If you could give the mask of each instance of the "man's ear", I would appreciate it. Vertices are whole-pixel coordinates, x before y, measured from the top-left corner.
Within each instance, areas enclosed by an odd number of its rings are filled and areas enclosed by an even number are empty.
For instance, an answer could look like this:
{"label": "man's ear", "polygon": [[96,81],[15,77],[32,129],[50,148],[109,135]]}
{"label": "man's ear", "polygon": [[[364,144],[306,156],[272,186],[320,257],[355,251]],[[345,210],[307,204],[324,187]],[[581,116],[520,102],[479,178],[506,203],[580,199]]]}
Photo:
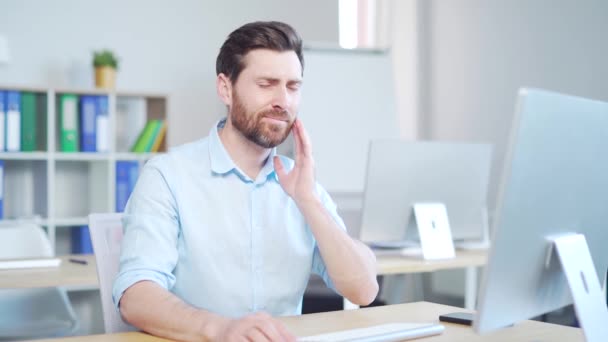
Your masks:
{"label": "man's ear", "polygon": [[225,74],[221,73],[217,75],[216,83],[217,91],[218,95],[221,100],[226,106],[231,107],[232,103],[232,84],[229,78]]}

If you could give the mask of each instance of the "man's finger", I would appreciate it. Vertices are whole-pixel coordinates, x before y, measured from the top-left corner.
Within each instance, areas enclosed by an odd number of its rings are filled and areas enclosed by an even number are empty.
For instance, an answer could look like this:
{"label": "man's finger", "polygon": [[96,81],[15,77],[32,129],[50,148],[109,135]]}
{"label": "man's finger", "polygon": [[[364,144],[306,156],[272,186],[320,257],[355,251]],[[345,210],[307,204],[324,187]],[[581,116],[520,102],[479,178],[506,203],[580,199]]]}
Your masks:
{"label": "man's finger", "polygon": [[304,156],[308,157],[312,156],[312,145],[310,141],[310,139],[300,119],[297,120],[298,129],[297,129],[301,144],[301,152],[302,150]]}
{"label": "man's finger", "polygon": [[284,339],[279,332],[275,324],[273,324],[272,320],[263,320],[258,323],[257,327],[265,336],[268,340],[273,341],[283,341]]}
{"label": "man's finger", "polygon": [[296,119],[292,127],[292,132],[294,140],[295,148],[295,160],[302,156],[302,149],[300,135],[298,129],[298,125],[299,119]]}
{"label": "man's finger", "polygon": [[276,172],[280,182],[287,176],[283,163],[279,156],[274,156],[273,161],[275,172]]}
{"label": "man's finger", "polygon": [[283,339],[285,341],[294,342],[296,341],[296,337],[280,322],[279,321],[275,321],[275,326],[278,331]]}
{"label": "man's finger", "polygon": [[248,341],[257,342],[264,342],[271,341],[273,340],[268,339],[264,333],[260,330],[258,326],[252,326],[246,333],[246,337]]}

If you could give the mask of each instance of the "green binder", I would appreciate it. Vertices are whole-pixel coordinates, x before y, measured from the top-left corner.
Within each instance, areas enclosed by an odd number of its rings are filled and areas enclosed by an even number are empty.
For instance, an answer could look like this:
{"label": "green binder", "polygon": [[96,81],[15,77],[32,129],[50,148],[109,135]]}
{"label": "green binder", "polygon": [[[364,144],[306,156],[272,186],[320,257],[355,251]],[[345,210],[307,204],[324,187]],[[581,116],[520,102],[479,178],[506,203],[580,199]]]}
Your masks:
{"label": "green binder", "polygon": [[22,92],[21,99],[21,150],[25,152],[36,151],[37,147],[37,105],[36,94],[29,92]]}
{"label": "green binder", "polygon": [[60,134],[61,137],[60,142],[60,151],[65,152],[75,152],[79,151],[79,133],[78,129],[79,125],[78,104],[78,96],[71,94],[62,94],[59,98]]}

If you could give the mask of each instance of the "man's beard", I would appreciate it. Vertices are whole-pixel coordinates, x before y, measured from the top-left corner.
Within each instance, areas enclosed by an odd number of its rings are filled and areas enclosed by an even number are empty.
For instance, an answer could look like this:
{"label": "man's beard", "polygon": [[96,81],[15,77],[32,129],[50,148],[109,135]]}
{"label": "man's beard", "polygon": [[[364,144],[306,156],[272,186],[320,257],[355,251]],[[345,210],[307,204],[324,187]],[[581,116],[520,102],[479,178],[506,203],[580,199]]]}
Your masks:
{"label": "man's beard", "polygon": [[[288,136],[293,125],[294,121],[286,110],[275,110],[271,109],[255,113],[248,113],[245,107],[236,93],[232,93],[234,101],[230,116],[232,124],[239,132],[249,140],[264,148],[272,148],[277,146],[283,142]],[[287,121],[287,125],[274,124],[261,121],[265,116],[269,116],[273,118],[283,119]]]}

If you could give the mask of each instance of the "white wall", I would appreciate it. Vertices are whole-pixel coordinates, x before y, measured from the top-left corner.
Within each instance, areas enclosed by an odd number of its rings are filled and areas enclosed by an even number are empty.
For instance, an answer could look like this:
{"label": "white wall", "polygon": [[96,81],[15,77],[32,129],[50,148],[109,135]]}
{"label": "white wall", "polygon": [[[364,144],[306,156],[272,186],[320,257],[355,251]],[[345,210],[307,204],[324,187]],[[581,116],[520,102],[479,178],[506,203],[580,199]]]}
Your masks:
{"label": "white wall", "polygon": [[0,65],[0,84],[91,87],[93,83],[91,62],[93,49],[112,48],[120,57],[120,69],[117,84],[118,89],[160,91],[171,94],[168,143],[172,146],[196,139],[207,134],[214,121],[226,113],[215,94],[215,58],[223,41],[232,30],[249,21],[260,20],[281,20],[292,24],[306,41],[338,43],[338,5],[336,0],[289,1],[273,0],[240,1],[166,0],[109,0],[101,2],[89,0],[3,0],[0,4],[0,33],[8,39],[12,62],[7,65]]}
{"label": "white wall", "polygon": [[490,204],[494,205],[499,176],[502,172],[502,163],[515,104],[516,90],[521,86],[534,86],[608,101],[608,46],[606,36],[608,29],[608,2],[603,0],[459,0],[443,1],[431,0],[418,2],[425,8],[420,19],[426,26],[422,40],[427,43],[425,54],[428,58],[426,67],[422,72],[426,82],[424,92],[428,96],[422,100],[422,119],[427,130],[421,137],[446,140],[486,141],[496,143],[494,168],[491,181]]}
{"label": "white wall", "polygon": [[[608,45],[605,40],[608,29],[608,2],[601,0],[405,0],[380,0],[393,2],[393,36],[395,57],[395,66],[398,96],[402,99],[400,108],[401,122],[413,126],[417,123],[417,132],[413,136],[422,139],[492,142],[495,146],[493,168],[490,182],[489,205],[494,208],[518,87],[533,86],[608,101]],[[433,277],[433,288],[443,293],[462,295],[464,288],[462,277],[444,271]],[[410,91],[411,104],[403,99],[413,81],[417,86],[418,97]]]}

